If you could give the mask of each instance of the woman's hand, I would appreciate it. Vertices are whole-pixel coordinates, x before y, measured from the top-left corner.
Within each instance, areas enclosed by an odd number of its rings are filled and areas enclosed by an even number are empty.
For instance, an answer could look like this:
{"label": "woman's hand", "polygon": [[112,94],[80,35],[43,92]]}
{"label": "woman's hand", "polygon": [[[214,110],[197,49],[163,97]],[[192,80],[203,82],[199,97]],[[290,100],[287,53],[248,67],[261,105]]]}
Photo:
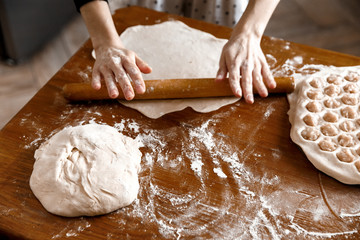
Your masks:
{"label": "woman's hand", "polygon": [[266,97],[268,94],[267,88],[275,88],[276,84],[268,65],[265,57],[260,47],[260,37],[255,36],[255,34],[249,34],[239,33],[239,34],[232,36],[223,48],[219,64],[219,68],[216,79],[218,81],[224,80],[229,72],[229,82],[234,95],[241,98],[243,95],[247,103],[254,103],[253,91],[253,87],[255,87],[261,97]]}
{"label": "woman's hand", "polygon": [[[135,93],[140,94],[145,92],[145,85],[141,73],[151,73],[151,68],[133,52],[125,48],[124,47],[120,39],[114,24],[108,4],[104,1],[91,1],[81,6],[80,11],[89,32],[93,47],[95,48],[96,60],[93,68],[92,77],[92,85],[94,89],[101,89],[101,79],[104,79],[110,98],[116,98],[119,94],[118,86],[120,86],[125,98],[128,100],[134,99]],[[134,93],[133,85],[135,89]]]}
{"label": "woman's hand", "polygon": [[[118,86],[120,86],[126,100],[130,100],[134,98],[136,92],[137,94],[141,94],[145,92],[145,84],[143,79],[141,73],[150,73],[151,69],[144,61],[137,56],[134,52],[121,47],[115,47],[101,46],[95,49],[96,59],[93,69],[92,76],[92,87],[97,90],[101,88],[101,79],[103,78],[107,87],[108,93],[111,98],[116,98],[119,94]],[[133,85],[130,83],[133,82]]]}
{"label": "woman's hand", "polygon": [[247,103],[254,103],[253,90],[254,86],[261,97],[266,97],[268,94],[267,88],[276,88],[276,83],[273,77],[260,46],[261,37],[269,20],[279,1],[280,0],[249,0],[248,6],[239,21],[236,25],[230,38],[223,48],[219,63],[219,68],[216,79],[219,81],[224,80],[229,72],[229,82],[232,90],[235,96],[240,97],[244,96]]}

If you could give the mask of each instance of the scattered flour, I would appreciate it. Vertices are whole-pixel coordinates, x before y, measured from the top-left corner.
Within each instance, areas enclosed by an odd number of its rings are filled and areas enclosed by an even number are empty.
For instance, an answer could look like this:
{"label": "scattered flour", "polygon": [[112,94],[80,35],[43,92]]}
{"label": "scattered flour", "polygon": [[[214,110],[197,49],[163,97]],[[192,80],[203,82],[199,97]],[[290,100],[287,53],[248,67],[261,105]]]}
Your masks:
{"label": "scattered flour", "polygon": [[[258,154],[250,140],[248,145],[240,148],[231,145],[231,139],[221,133],[216,132],[216,126],[222,119],[216,115],[204,122],[199,127],[185,126],[177,126],[177,132],[166,129],[150,129],[131,119],[117,119],[116,115],[112,115],[113,125],[119,132],[132,134],[140,144],[143,153],[142,170],[139,175],[140,189],[138,197],[133,204],[106,216],[118,224],[117,230],[128,229],[146,234],[147,229],[156,226],[158,233],[154,238],[161,239],[183,239],[188,238],[211,239],[330,239],[338,237],[347,238],[359,232],[355,229],[343,228],[336,232],[325,232],[320,228],[307,229],[308,224],[301,221],[311,221],[318,222],[320,227],[327,219],[334,217],[328,210],[324,201],[319,193],[307,192],[300,183],[295,183],[269,172],[260,175],[255,173],[253,166],[247,162],[247,158],[270,158],[276,160],[281,159],[281,150],[273,149],[268,155]],[[320,66],[310,65],[304,66],[299,70],[297,65],[302,64],[302,58],[296,56],[274,70],[274,75],[290,75],[295,76],[301,72],[314,72]],[[34,120],[31,124],[30,115],[21,120],[22,124],[28,126],[35,135],[31,137],[24,135],[25,148],[35,147],[48,138]],[[87,228],[91,229],[91,224],[82,217],[78,222],[67,226],[58,233],[54,233],[53,238],[76,237]],[[75,123],[80,125],[90,122],[101,124],[101,115],[93,108]],[[346,219],[359,216],[360,212],[356,206],[349,210],[345,206],[338,210],[340,218]],[[176,151],[172,151],[167,136],[170,132],[175,135],[171,137],[175,139],[178,134],[187,141],[178,143]],[[173,181],[177,180],[178,184],[176,188],[167,186],[166,179],[158,179],[158,173],[163,171]],[[76,115],[80,111],[70,108],[61,115],[59,122]],[[268,120],[276,109],[270,104],[264,110],[264,121]],[[216,197],[207,193],[214,191],[213,187],[214,183],[222,185]],[[124,219],[135,219],[143,224],[142,226],[129,224]],[[274,66],[278,62],[269,53],[266,59],[272,59]],[[248,126],[239,124],[239,131],[246,130]],[[117,234],[110,233],[106,235],[109,240]],[[255,135],[261,129],[253,129]],[[1,210],[0,214],[7,214],[6,210]],[[316,209],[310,204],[315,201]],[[238,107],[242,104],[238,102],[234,106]],[[229,110],[236,111],[233,106]],[[206,219],[206,221],[196,221],[200,219]]]}
{"label": "scattered flour", "polygon": [[[283,189],[283,179],[276,175],[264,174],[260,176],[253,173],[252,167],[245,163],[246,157],[260,157],[257,153],[252,152],[250,148],[246,150],[232,147],[225,135],[216,134],[215,128],[219,120],[215,117],[204,122],[198,127],[182,127],[181,133],[188,137],[188,142],[181,144],[181,156],[174,155],[171,151],[163,151],[168,148],[167,129],[156,130],[152,129],[140,128],[141,124],[131,119],[122,119],[113,124],[119,131],[135,134],[137,140],[142,146],[144,151],[142,170],[139,177],[140,187],[139,198],[130,206],[109,214],[108,218],[117,223],[120,229],[131,228],[123,218],[138,219],[142,222],[157,226],[159,232],[157,238],[168,239],[180,239],[192,237],[220,239],[285,239],[304,238],[327,239],[340,236],[346,237],[356,233],[357,229],[349,229],[342,232],[329,233],[314,229],[306,229],[298,217],[298,213],[314,209],[302,204],[308,199],[314,199],[314,195],[304,194],[301,185],[287,183],[288,188]],[[75,237],[80,235],[82,231],[91,227],[90,223],[82,219],[78,223],[67,226],[61,231],[53,235],[54,239],[65,237]],[[179,181],[179,188],[169,188],[154,177],[158,171],[168,171],[169,176],[175,176]],[[319,198],[319,210],[308,213],[313,220],[321,223],[322,219],[330,217],[323,202]],[[207,193],[212,190],[213,181],[220,181],[223,187],[218,194],[222,200],[211,199]],[[278,150],[274,150],[270,155],[261,157],[273,157],[280,158],[282,154]],[[264,121],[272,114],[272,108],[266,107]],[[96,115],[88,121],[80,120],[79,124],[90,122],[102,123],[95,119]],[[228,182],[233,180],[238,187],[234,189]],[[175,214],[167,215],[169,209],[176,209]],[[197,222],[196,219],[202,219],[205,215],[207,222]],[[39,131],[38,138],[44,140],[43,134]],[[146,231],[147,227],[145,224],[139,231]],[[185,179],[181,174],[188,174]],[[286,199],[286,203],[281,201]]]}
{"label": "scattered flour", "polygon": [[223,178],[227,178],[227,175],[223,172],[221,168],[217,167],[218,168],[214,168],[213,170],[219,177]]}
{"label": "scattered flour", "polygon": [[203,164],[204,163],[200,160],[199,159],[192,161],[191,165],[191,169],[199,176],[201,176],[201,172]]}
{"label": "scattered flour", "polygon": [[264,114],[265,119],[268,119],[271,114],[272,114],[275,109],[273,105],[269,105],[269,107],[267,108],[265,113]]}
{"label": "scattered flour", "polygon": [[[309,218],[320,223],[325,219],[332,217],[321,197],[312,195],[304,194],[300,183],[287,183],[285,190],[282,177],[265,172],[263,175],[256,175],[248,164],[244,161],[244,157],[270,157],[280,158],[280,152],[275,150],[268,156],[256,153],[249,154],[241,149],[233,148],[226,137],[215,133],[214,128],[219,120],[215,117],[206,121],[198,127],[185,127],[182,133],[188,137],[188,143],[182,144],[181,151],[181,156],[174,157],[171,152],[166,152],[168,141],[165,134],[166,130],[146,130],[138,135],[137,140],[150,151],[145,154],[143,174],[140,173],[140,183],[141,187],[138,200],[129,208],[119,210],[116,215],[142,219],[142,221],[157,225],[161,238],[170,239],[180,239],[192,237],[218,239],[275,239],[314,238],[319,239],[330,238],[340,235],[346,237],[357,232],[353,229],[335,233],[323,232],[319,229],[306,229],[307,224],[300,222],[304,217],[298,216],[299,212],[308,212]],[[169,176],[175,175],[182,183],[177,189],[169,188],[163,183],[152,177],[157,171],[166,171]],[[212,181],[219,181],[224,186],[217,195],[221,196],[221,201],[209,198],[208,192],[213,191],[211,185]],[[319,201],[315,212],[311,206],[303,205],[304,201],[315,198]],[[239,188],[235,191],[229,185],[230,178],[236,183]],[[193,177],[182,178],[181,174],[192,170]],[[198,223],[195,219],[203,219],[205,214],[208,219],[207,223]],[[264,122],[273,110],[268,107]],[[168,215],[169,209],[176,209],[176,213]],[[171,162],[175,163],[177,168],[169,168]],[[191,185],[199,186],[194,189],[188,187]],[[125,120],[125,124],[133,120]],[[215,180],[213,174],[219,178]],[[252,152],[250,148],[246,151]]]}
{"label": "scattered flour", "polygon": [[77,220],[77,221],[69,223],[67,225],[63,230],[58,233],[54,234],[52,238],[50,239],[55,239],[67,237],[75,237],[79,236],[79,234],[88,228],[92,227],[91,226],[91,224],[84,218],[82,217]]}
{"label": "scattered flour", "polygon": [[85,70],[82,71],[78,71],[78,75],[81,77],[84,82],[89,82],[91,80],[89,76],[91,74],[92,70],[92,66],[87,66]]}

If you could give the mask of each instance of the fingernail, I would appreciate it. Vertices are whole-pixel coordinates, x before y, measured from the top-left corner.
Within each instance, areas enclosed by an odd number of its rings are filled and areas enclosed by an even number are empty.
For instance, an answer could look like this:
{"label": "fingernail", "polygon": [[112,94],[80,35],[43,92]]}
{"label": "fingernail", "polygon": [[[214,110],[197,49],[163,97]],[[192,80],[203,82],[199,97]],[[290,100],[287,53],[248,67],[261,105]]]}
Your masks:
{"label": "fingernail", "polygon": [[116,91],[112,91],[111,94],[110,98],[111,97],[112,98],[116,98],[118,96],[118,92]]}
{"label": "fingernail", "polygon": [[94,84],[93,87],[95,90],[99,90],[101,87],[101,85],[99,84]]}
{"label": "fingernail", "polygon": [[277,85],[275,80],[273,78],[272,84],[270,84],[270,88],[276,88],[276,84]]}
{"label": "fingernail", "polygon": [[127,91],[126,94],[128,100],[129,100],[133,99],[134,95],[131,91]]}
{"label": "fingernail", "polygon": [[247,96],[247,100],[251,103],[255,102],[254,101],[253,95],[252,94],[248,94]]}
{"label": "fingernail", "polygon": [[261,88],[258,92],[261,97],[267,97],[268,95],[268,90],[265,88]]}
{"label": "fingernail", "polygon": [[141,85],[139,85],[138,88],[139,93],[144,93],[145,91],[145,87]]}
{"label": "fingernail", "polygon": [[242,97],[241,91],[239,89],[236,91],[236,95],[240,98]]}

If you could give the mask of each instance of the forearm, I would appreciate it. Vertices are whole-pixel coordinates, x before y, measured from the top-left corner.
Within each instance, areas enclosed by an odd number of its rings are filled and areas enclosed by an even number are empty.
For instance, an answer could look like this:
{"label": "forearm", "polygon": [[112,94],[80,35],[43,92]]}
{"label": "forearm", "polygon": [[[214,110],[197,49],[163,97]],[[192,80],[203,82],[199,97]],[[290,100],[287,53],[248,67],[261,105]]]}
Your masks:
{"label": "forearm", "polygon": [[83,5],[80,9],[80,11],[88,30],[94,49],[96,49],[101,46],[110,46],[119,48],[123,47],[115,27],[108,4],[104,1],[93,1]]}
{"label": "forearm", "polygon": [[233,37],[241,33],[244,34],[252,35],[260,39],[264,32],[268,22],[271,16],[280,0],[249,0],[248,5],[243,15],[238,22],[234,28],[233,33]]}

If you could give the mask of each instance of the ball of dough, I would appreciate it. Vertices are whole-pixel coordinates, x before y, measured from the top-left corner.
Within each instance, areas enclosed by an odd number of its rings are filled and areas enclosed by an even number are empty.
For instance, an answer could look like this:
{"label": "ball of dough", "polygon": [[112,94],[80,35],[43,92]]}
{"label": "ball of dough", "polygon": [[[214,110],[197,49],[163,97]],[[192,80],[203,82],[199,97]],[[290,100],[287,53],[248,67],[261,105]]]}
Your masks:
{"label": "ball of dough", "polygon": [[341,99],[344,104],[349,105],[356,105],[358,103],[358,99],[356,95],[352,94],[344,94],[342,98]]}
{"label": "ball of dough", "polygon": [[340,102],[338,100],[331,98],[329,98],[325,100],[324,103],[325,107],[333,109],[338,108],[340,106]]}
{"label": "ball of dough", "polygon": [[330,122],[334,123],[338,121],[338,115],[336,113],[330,112],[326,112],[323,117],[323,118],[326,122]]}
{"label": "ball of dough", "polygon": [[359,89],[357,85],[353,83],[350,83],[346,85],[343,88],[344,92],[349,93],[358,93],[359,91]]}
{"label": "ball of dough", "polygon": [[305,115],[307,116],[304,116],[303,120],[306,125],[311,126],[315,126],[319,123],[318,122],[317,118],[309,114]]}
{"label": "ball of dough", "polygon": [[330,124],[325,124],[321,126],[320,129],[323,135],[328,136],[334,136],[338,134],[338,130],[334,125]]}
{"label": "ball of dough", "polygon": [[313,112],[314,113],[322,111],[322,107],[321,104],[315,101],[311,101],[313,102],[309,102],[306,106],[306,108],[309,112]]}
{"label": "ball of dough", "polygon": [[323,84],[322,85],[322,81],[321,78],[316,78],[312,79],[309,83],[313,88],[321,88]]}
{"label": "ball of dough", "polygon": [[348,75],[345,76],[345,80],[352,82],[356,82],[359,81],[360,77],[360,75],[358,73],[354,72],[349,72]]}
{"label": "ball of dough", "polygon": [[90,124],[81,126],[65,128],[53,136],[35,151],[35,162],[32,174],[30,178],[30,186],[33,192],[48,212],[58,215],[70,217],[86,215],[91,216],[108,213],[130,204],[136,199],[139,190],[138,173],[140,169],[141,154],[136,141],[119,133],[115,128],[105,125]]}
{"label": "ball of dough", "polygon": [[339,94],[341,91],[341,89],[337,86],[334,85],[330,85],[324,89],[324,93],[329,96],[332,97],[339,95]]}
{"label": "ball of dough", "polygon": [[350,135],[341,134],[338,138],[338,142],[341,146],[346,147],[353,147],[355,144],[352,136]]}
{"label": "ball of dough", "polygon": [[301,136],[305,139],[311,141],[315,141],[319,138],[320,134],[318,130],[313,128],[306,127],[301,133]]}
{"label": "ball of dough", "polygon": [[355,119],[357,114],[356,115],[356,111],[352,108],[350,107],[347,107],[343,108],[340,110],[341,114],[343,117],[351,119]]}
{"label": "ball of dough", "polygon": [[321,140],[318,145],[320,149],[324,151],[331,152],[335,151],[337,148],[337,144],[329,138],[324,138],[324,140]]}
{"label": "ball of dough", "polygon": [[327,78],[327,82],[331,84],[340,85],[342,83],[342,79],[341,76],[333,74],[332,74]]}
{"label": "ball of dough", "polygon": [[307,97],[312,100],[319,100],[323,98],[323,95],[321,91],[317,90],[309,90],[307,93]]}
{"label": "ball of dough", "polygon": [[356,128],[355,124],[353,122],[346,120],[344,121],[341,123],[340,123],[339,127],[342,131],[346,132],[350,132],[355,130]]}
{"label": "ball of dough", "polygon": [[343,149],[341,149],[336,155],[339,160],[343,162],[353,162],[355,160],[355,156],[353,155],[349,149],[345,148]]}

